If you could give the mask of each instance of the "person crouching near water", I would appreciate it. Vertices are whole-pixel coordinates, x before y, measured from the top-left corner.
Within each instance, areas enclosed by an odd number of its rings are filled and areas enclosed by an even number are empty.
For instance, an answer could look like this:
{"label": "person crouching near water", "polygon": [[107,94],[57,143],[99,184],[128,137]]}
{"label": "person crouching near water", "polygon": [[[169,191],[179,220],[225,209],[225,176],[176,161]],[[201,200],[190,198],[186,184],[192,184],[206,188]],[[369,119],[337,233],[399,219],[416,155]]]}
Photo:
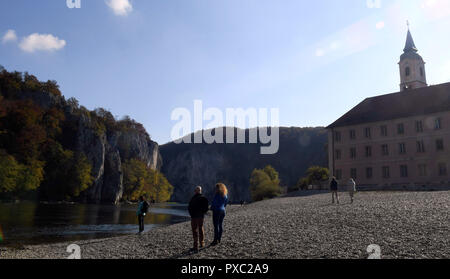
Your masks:
{"label": "person crouching near water", "polygon": [[336,198],[337,204],[339,204],[338,188],[338,184],[335,177],[333,177],[331,182],[330,184],[330,188],[332,195],[332,202],[334,205],[335,201],[335,196]]}
{"label": "person crouching near water", "polygon": [[138,209],[136,215],[137,213],[139,225],[139,233],[137,234],[141,234],[144,230],[144,219],[147,213],[148,213],[149,205],[144,196],[140,196],[139,199]]}
{"label": "person crouching near water", "polygon": [[194,245],[191,251],[198,252],[199,248],[203,248],[205,243],[204,242],[204,217],[208,210],[209,203],[207,199],[202,194],[202,186],[197,186],[194,191],[194,195],[189,203],[188,210],[191,217],[191,224],[194,241]]}
{"label": "person crouching near water", "polygon": [[221,183],[216,184],[215,194],[214,198],[212,202],[211,209],[213,212],[214,237],[214,241],[211,244],[211,246],[215,246],[221,242],[222,235],[223,231],[223,223],[226,213],[226,208],[228,201],[228,191],[225,185]]}
{"label": "person crouching near water", "polygon": [[354,195],[356,191],[356,183],[353,178],[350,178],[348,182],[347,189],[348,187],[347,191],[348,190],[351,201],[352,204],[354,201]]}

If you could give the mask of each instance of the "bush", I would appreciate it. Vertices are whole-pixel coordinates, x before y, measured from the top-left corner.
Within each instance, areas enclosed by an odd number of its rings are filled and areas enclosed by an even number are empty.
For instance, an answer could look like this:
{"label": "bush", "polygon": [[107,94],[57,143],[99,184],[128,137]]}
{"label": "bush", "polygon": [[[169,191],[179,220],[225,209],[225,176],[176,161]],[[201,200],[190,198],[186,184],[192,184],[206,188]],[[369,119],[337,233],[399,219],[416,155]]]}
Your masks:
{"label": "bush", "polygon": [[321,167],[317,166],[311,166],[306,172],[306,177],[300,178],[297,183],[296,188],[302,190],[306,190],[308,187],[310,185],[322,182],[329,179],[329,170],[326,168]]}
{"label": "bush", "polygon": [[260,201],[266,199],[270,199],[279,196],[281,192],[280,182],[278,176],[278,172],[274,168],[270,166],[266,166],[263,170],[256,169],[252,172],[250,180],[250,190],[251,196],[253,201]]}

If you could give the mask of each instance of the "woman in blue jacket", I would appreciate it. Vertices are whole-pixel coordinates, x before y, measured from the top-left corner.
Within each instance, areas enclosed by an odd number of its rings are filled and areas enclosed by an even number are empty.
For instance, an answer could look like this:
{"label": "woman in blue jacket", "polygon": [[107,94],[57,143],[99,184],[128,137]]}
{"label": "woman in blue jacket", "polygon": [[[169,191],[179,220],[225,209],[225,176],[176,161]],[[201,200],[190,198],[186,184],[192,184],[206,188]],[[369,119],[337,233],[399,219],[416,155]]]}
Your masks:
{"label": "woman in blue jacket", "polygon": [[214,237],[214,241],[211,244],[211,246],[214,246],[221,242],[222,235],[223,231],[223,222],[225,217],[226,211],[225,209],[227,205],[228,201],[228,196],[227,198],[228,191],[225,185],[219,182],[216,186],[216,190],[214,198],[212,202],[211,209],[213,212]]}

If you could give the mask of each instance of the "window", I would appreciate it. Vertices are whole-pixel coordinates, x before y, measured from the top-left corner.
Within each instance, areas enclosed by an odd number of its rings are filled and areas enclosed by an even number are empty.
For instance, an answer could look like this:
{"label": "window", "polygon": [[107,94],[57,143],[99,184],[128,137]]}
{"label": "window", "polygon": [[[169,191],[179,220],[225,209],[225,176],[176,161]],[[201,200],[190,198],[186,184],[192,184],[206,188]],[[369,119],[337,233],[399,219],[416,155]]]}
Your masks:
{"label": "window", "polygon": [[390,168],[387,166],[383,167],[382,168],[382,172],[383,178],[390,178]]}
{"label": "window", "polygon": [[400,176],[404,178],[407,177],[408,177],[408,169],[407,165],[401,165],[400,168]]}
{"label": "window", "polygon": [[440,163],[438,166],[439,172],[439,176],[446,176],[447,174],[447,167],[445,163]]}
{"label": "window", "polygon": [[442,122],[441,118],[437,118],[435,121],[435,130],[438,130],[442,128],[442,123],[440,122]]}
{"label": "window", "polygon": [[340,180],[342,177],[342,170],[338,169],[335,171],[335,176],[337,180]]}
{"label": "window", "polygon": [[422,121],[416,121],[416,132],[418,133],[422,133],[423,131],[423,125]]}
{"label": "window", "polygon": [[357,179],[357,169],[356,168],[352,168],[350,172],[350,174],[351,178],[356,179]]}
{"label": "window", "polygon": [[442,139],[438,139],[437,141],[436,139],[436,149],[437,151],[441,151],[444,150],[444,141]]}
{"label": "window", "polygon": [[424,71],[422,67],[420,67],[420,74],[422,78],[424,75]]}
{"label": "window", "polygon": [[367,138],[371,138],[371,130],[368,126],[368,128],[365,128],[365,137]]}
{"label": "window", "polygon": [[406,154],[406,147],[405,143],[399,143],[399,154]]}
{"label": "window", "polygon": [[356,157],[356,148],[351,148],[350,151],[350,157],[351,159],[355,159]]}
{"label": "window", "polygon": [[404,134],[404,125],[405,124],[401,123],[397,125],[398,134]]}
{"label": "window", "polygon": [[383,156],[387,156],[389,155],[389,151],[388,146],[389,145],[385,144],[383,145],[382,146],[382,154]]}
{"label": "window", "polygon": [[341,133],[336,131],[335,134],[335,140],[336,142],[340,142],[341,140]]}
{"label": "window", "polygon": [[427,166],[424,164],[419,164],[418,167],[419,172],[419,176],[423,177],[427,176]]}
{"label": "window", "polygon": [[380,127],[381,133],[382,136],[386,137],[388,135],[387,131],[387,127],[388,126],[384,125]]}
{"label": "window", "polygon": [[351,140],[355,140],[356,138],[356,131],[354,130],[350,130],[349,135],[350,133],[350,138]]}
{"label": "window", "polygon": [[372,155],[372,150],[371,146],[366,146],[365,151],[366,157],[371,157]]}
{"label": "window", "polygon": [[410,76],[410,67],[406,67],[405,70],[405,74],[406,76]]}
{"label": "window", "polygon": [[424,142],[422,141],[417,141],[417,152],[420,153],[424,153],[425,151]]}
{"label": "window", "polygon": [[336,150],[336,160],[340,160],[341,158],[341,150]]}
{"label": "window", "polygon": [[371,179],[373,176],[373,169],[371,168],[366,168],[366,178]]}

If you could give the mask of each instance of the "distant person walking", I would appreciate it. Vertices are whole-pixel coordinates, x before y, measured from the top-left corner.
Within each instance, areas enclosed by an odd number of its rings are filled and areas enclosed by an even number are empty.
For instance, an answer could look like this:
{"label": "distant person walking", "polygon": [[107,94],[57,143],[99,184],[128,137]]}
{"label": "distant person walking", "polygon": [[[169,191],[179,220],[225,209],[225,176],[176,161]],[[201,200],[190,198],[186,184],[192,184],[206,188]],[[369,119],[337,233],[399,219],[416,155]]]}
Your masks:
{"label": "distant person walking", "polygon": [[351,201],[352,204],[354,201],[354,195],[356,191],[356,183],[354,179],[352,178],[350,178],[348,182],[347,189],[348,190]]}
{"label": "distant person walking", "polygon": [[332,195],[332,202],[334,205],[335,201],[335,196],[336,198],[337,204],[339,204],[338,188],[338,184],[335,177],[333,177],[331,182],[330,184],[330,188]]}
{"label": "distant person walking", "polygon": [[228,201],[228,191],[225,185],[221,183],[217,183],[215,187],[216,187],[215,194],[214,198],[212,202],[211,208],[213,212],[214,237],[214,241],[211,244],[211,246],[215,246],[221,242],[222,235],[223,231],[223,223],[226,213],[226,208]]}
{"label": "distant person walking", "polygon": [[203,248],[205,243],[204,242],[204,215],[208,212],[208,208],[209,204],[207,198],[202,195],[202,186],[197,186],[194,191],[194,195],[189,203],[188,210],[191,217],[191,224],[194,241],[193,247],[190,251],[198,252],[199,248]]}
{"label": "distant person walking", "polygon": [[139,199],[139,203],[137,212],[139,227],[139,234],[143,232],[144,230],[144,219],[147,213],[148,213],[149,205],[144,196],[140,196]]}

